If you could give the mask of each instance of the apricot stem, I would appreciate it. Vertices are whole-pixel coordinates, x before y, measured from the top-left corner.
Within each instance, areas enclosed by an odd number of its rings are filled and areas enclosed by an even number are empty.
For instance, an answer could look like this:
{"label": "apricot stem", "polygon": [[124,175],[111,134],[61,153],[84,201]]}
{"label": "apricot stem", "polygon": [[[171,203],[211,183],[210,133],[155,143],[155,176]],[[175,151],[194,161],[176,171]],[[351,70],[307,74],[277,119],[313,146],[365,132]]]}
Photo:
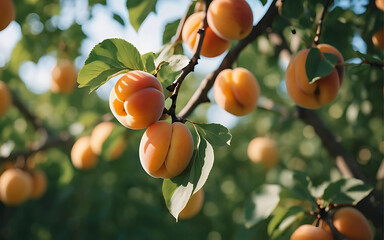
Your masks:
{"label": "apricot stem", "polygon": [[325,2],[321,16],[321,18],[319,20],[318,25],[316,31],[316,35],[314,39],[314,45],[316,46],[318,45],[320,41],[320,37],[322,30],[324,20],[325,16],[326,11],[327,13],[328,8],[333,1],[334,0],[326,0],[326,2]]}
{"label": "apricot stem", "polygon": [[337,230],[333,223],[333,219],[334,211],[327,211],[322,214],[321,215],[321,219],[326,222],[331,230],[333,236],[335,240],[349,240],[346,237]]}

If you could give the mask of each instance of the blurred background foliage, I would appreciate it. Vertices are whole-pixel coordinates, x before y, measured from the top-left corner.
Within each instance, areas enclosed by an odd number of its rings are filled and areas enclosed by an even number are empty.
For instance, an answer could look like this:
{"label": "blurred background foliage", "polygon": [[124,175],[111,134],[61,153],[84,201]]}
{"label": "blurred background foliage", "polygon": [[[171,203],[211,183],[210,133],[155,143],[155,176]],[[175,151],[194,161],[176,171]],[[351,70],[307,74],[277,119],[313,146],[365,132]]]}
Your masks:
{"label": "blurred background foliage", "polygon": [[[267,239],[266,227],[262,224],[250,229],[244,227],[245,206],[255,188],[265,183],[276,183],[283,184],[288,181],[291,169],[307,172],[315,185],[342,177],[332,158],[322,144],[312,127],[301,122],[294,113],[294,105],[286,93],[284,82],[286,62],[271,39],[272,33],[279,36],[292,52],[310,46],[315,33],[316,17],[322,9],[322,1],[294,1],[286,1],[281,14],[275,18],[271,29],[247,47],[241,54],[235,65],[245,67],[254,73],[261,87],[262,101],[279,105],[277,111],[258,109],[246,117],[236,118],[224,114],[213,104],[201,104],[189,118],[196,122],[216,121],[228,117],[233,138],[230,147],[215,148],[215,163],[205,187],[205,199],[202,211],[193,219],[176,222],[166,208],[161,191],[162,180],[149,177],[142,168],[138,158],[139,140],[143,132],[127,130],[127,144],[124,154],[115,161],[111,162],[101,158],[95,170],[85,171],[77,170],[71,164],[68,145],[48,149],[33,156],[36,166],[47,174],[48,190],[41,199],[33,200],[16,207],[7,207],[0,203],[0,239],[7,239],[198,239]],[[64,57],[74,60],[79,68],[84,60],[80,50],[87,36],[83,23],[92,18],[93,7],[100,4],[108,7],[106,1],[81,1],[13,0],[16,7],[16,22],[20,27],[22,34],[13,51],[10,59],[1,68],[0,77],[31,112],[43,120],[46,127],[57,134],[67,134],[76,138],[89,134],[104,115],[110,113],[107,101],[95,93],[88,94],[88,89],[79,89],[68,95],[55,94],[48,91],[34,94],[21,79],[21,66],[26,60],[37,64],[42,57],[50,56],[58,59]],[[356,64],[346,67],[346,75],[337,99],[316,111],[325,123],[356,161],[373,186],[382,191],[382,184],[376,175],[383,158],[384,147],[383,136],[383,71],[372,66]],[[326,17],[320,42],[328,43],[337,47],[349,63],[361,63],[355,50],[383,60],[383,51],[372,45],[371,35],[384,25],[383,13],[376,8],[373,1],[351,1],[335,1],[337,6],[331,7]],[[0,153],[4,158],[12,151],[27,149],[41,137],[15,106],[4,116],[0,118]],[[266,173],[261,167],[250,162],[246,154],[248,142],[257,136],[269,136],[277,141],[280,164]],[[177,108],[182,108],[205,75],[196,71],[184,81]],[[86,4],[86,11],[61,25],[58,16],[66,9],[74,9],[79,2]],[[129,25],[128,16],[113,14],[114,19],[120,24]],[[261,5],[267,1],[249,0],[250,5]],[[179,8],[180,16],[187,10]],[[205,64],[206,59],[202,58],[199,64]],[[38,88],[37,81],[31,85]],[[377,234],[376,239],[383,239]]]}

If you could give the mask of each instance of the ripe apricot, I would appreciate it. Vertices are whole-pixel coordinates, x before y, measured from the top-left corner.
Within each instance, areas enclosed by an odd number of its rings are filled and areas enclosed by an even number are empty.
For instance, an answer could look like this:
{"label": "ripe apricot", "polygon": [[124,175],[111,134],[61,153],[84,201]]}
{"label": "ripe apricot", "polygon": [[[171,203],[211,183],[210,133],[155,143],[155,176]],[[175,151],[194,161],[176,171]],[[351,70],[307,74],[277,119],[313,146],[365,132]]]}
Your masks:
{"label": "ripe apricot", "polygon": [[255,163],[262,163],[264,167],[264,169],[268,170],[275,166],[278,162],[278,156],[275,141],[272,139],[264,137],[257,137],[253,139],[252,139],[249,144],[248,146],[247,153],[250,160]]}
{"label": "ripe apricot", "polygon": [[[198,45],[198,41],[199,37],[198,30],[203,27],[203,23],[205,12],[197,12],[189,16],[184,25],[182,32],[182,39],[186,44],[192,51],[196,51]],[[200,55],[207,57],[215,57],[220,55],[226,51],[230,47],[230,42],[219,37],[215,34],[209,26],[205,29],[205,34],[200,53]]]}
{"label": "ripe apricot", "polygon": [[133,129],[142,129],[147,127],[152,124],[160,118],[164,109],[164,96],[162,87],[158,79],[151,74],[141,71],[136,70],[127,73],[118,80],[111,92],[109,102],[111,111],[118,121],[126,127]]}
{"label": "ripe apricot", "polygon": [[88,136],[83,136],[78,139],[74,144],[71,151],[71,156],[72,162],[75,167],[79,169],[86,170],[91,169],[95,167],[98,161],[98,158],[96,154],[92,151],[90,143],[90,137]]}
{"label": "ripe apricot", "polygon": [[330,45],[326,44],[320,44],[317,46],[321,53],[331,53],[336,55],[338,59],[337,64],[332,73],[319,79],[310,85],[306,72],[305,63],[310,49],[305,49],[298,52],[291,60],[287,68],[285,77],[286,79],[286,86],[288,94],[295,103],[303,107],[313,109],[318,108],[323,105],[329,103],[335,99],[342,82],[344,74],[344,69],[342,65],[344,62],[342,55],[337,49]]}
{"label": "ripe apricot", "polygon": [[[103,149],[103,145],[110,135],[115,127],[115,124],[112,122],[102,122],[97,125],[92,132],[91,136],[90,137],[90,143],[92,150],[95,154],[99,155],[101,154]],[[122,153],[124,149],[125,143],[124,139],[123,138],[119,138],[118,142],[114,148],[109,151],[107,156],[109,160],[113,160],[119,157]]]}
{"label": "ripe apricot", "polygon": [[239,40],[244,38],[251,32],[253,25],[253,14],[251,8],[245,0],[215,0],[208,6],[207,18],[208,24],[212,29],[213,32],[220,37],[227,40]]}
{"label": "ripe apricot", "polygon": [[52,76],[51,87],[51,91],[55,93],[68,93],[72,92],[75,88],[77,84],[77,72],[73,63],[73,62],[68,59],[60,59],[56,65],[53,69],[51,74]]}
{"label": "ripe apricot", "polygon": [[41,197],[46,191],[47,185],[47,181],[46,176],[44,172],[40,170],[33,170],[31,173],[33,186],[32,190],[31,197],[32,198],[36,199]]}
{"label": "ripe apricot", "polygon": [[32,179],[30,174],[20,169],[14,168],[10,169],[6,169],[0,177],[0,197],[2,202],[7,205],[18,205],[23,203],[28,200],[31,195],[33,187]]}
{"label": "ripe apricot", "polygon": [[294,231],[295,232],[291,235],[290,240],[332,240],[334,239],[332,235],[328,232],[318,227],[311,225],[307,224],[303,224],[305,225],[302,225]]}
{"label": "ripe apricot", "polygon": [[201,189],[196,192],[196,193],[192,195],[187,204],[181,212],[179,213],[178,218],[183,219],[188,219],[193,217],[197,214],[198,214],[201,209],[203,205],[204,199],[204,193],[203,189]]}
{"label": "ripe apricot", "polygon": [[[373,234],[368,222],[364,215],[356,209],[352,207],[343,207],[336,210],[333,216],[333,224],[338,231],[342,234],[349,240],[373,240]],[[322,225],[322,228],[328,232],[332,231],[326,223]]]}
{"label": "ripe apricot", "polygon": [[141,140],[139,150],[139,155],[141,163],[145,171],[150,175],[154,177],[167,178],[171,178],[176,176],[183,172],[190,162],[193,152],[194,147],[192,135],[188,128],[183,123],[177,122],[172,124],[165,121],[158,121],[147,128]]}
{"label": "ripe apricot", "polygon": [[260,94],[260,88],[258,83],[256,79],[251,72],[244,68],[235,68],[234,70],[226,69],[220,72],[217,77],[213,86],[214,96],[216,103],[225,110],[230,113],[237,116],[242,116],[247,114],[254,110],[257,106],[258,102],[258,98]]}
{"label": "ripe apricot", "polygon": [[3,81],[0,81],[0,116],[4,115],[7,110],[10,106],[12,101],[11,95],[7,86]]}
{"label": "ripe apricot", "polygon": [[12,21],[15,17],[15,12],[14,5],[12,1],[13,0],[0,0],[0,31],[4,30]]}
{"label": "ripe apricot", "polygon": [[375,46],[381,49],[384,49],[384,27],[383,27],[372,35],[372,41],[374,45]]}
{"label": "ripe apricot", "polygon": [[384,0],[375,0],[376,7],[382,11],[384,11]]}

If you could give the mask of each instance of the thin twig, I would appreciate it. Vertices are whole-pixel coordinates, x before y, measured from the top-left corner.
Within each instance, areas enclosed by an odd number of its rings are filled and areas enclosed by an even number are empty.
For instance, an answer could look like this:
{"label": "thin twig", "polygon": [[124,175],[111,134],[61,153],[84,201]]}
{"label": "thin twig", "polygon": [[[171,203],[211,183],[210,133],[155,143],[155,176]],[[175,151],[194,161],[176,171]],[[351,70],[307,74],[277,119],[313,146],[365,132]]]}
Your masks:
{"label": "thin twig", "polygon": [[325,2],[321,16],[321,18],[319,20],[318,25],[316,31],[316,35],[314,39],[314,45],[317,46],[319,44],[320,40],[320,36],[322,32],[323,22],[324,22],[325,14],[327,11],[330,5],[333,1],[334,0],[326,0],[326,2]]}
{"label": "thin twig", "polygon": [[[184,80],[189,73],[193,72],[195,67],[198,63],[198,61],[200,58],[200,54],[203,42],[205,35],[205,31],[208,25],[206,15],[206,13],[203,22],[203,26],[198,31],[198,36],[197,47],[194,53],[194,54],[188,64],[182,71],[178,78],[169,86],[166,89],[172,93],[170,97],[172,101],[172,103],[170,107],[166,112],[168,114],[172,117],[172,122],[178,121],[185,122],[184,118],[182,118],[176,115],[176,105],[179,91],[182,84]],[[208,0],[206,2],[207,6],[207,10],[210,1]]]}
{"label": "thin twig", "polygon": [[245,38],[241,40],[232,48],[230,50],[225,57],[218,68],[210,74],[202,81],[200,85],[184,108],[179,113],[178,117],[185,118],[191,114],[198,105],[202,103],[209,102],[208,93],[210,89],[211,89],[218,74],[223,70],[231,67],[234,62],[238,57],[240,53],[247,45],[253,41],[259,36],[263,34],[268,27],[270,27],[278,11],[275,5],[277,0],[274,0],[268,10],[264,16],[259,22],[258,24],[254,26],[250,34]]}

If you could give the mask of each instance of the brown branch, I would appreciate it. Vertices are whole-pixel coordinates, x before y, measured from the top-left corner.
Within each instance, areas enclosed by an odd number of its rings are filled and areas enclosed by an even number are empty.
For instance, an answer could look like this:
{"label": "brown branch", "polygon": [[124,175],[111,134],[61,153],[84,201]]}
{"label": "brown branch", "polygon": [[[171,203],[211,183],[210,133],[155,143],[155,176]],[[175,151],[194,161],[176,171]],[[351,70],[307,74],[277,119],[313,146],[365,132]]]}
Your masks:
{"label": "brown branch", "polygon": [[[198,63],[198,61],[200,58],[200,53],[202,48],[203,42],[205,35],[205,31],[208,25],[207,20],[207,16],[206,12],[203,21],[203,26],[198,31],[198,35],[199,37],[197,42],[198,44],[193,56],[186,67],[184,67],[181,73],[177,79],[169,86],[166,89],[172,93],[170,97],[172,101],[172,103],[169,109],[164,112],[168,114],[172,117],[172,122],[178,121],[185,122],[184,118],[178,116],[177,117],[175,112],[176,108],[176,104],[180,88],[184,80],[189,73],[193,72],[195,67]],[[207,10],[209,5],[210,1],[208,0],[206,2],[207,6]]]}
{"label": "brown branch", "polygon": [[218,74],[223,70],[231,67],[234,62],[238,57],[240,53],[247,45],[253,41],[258,37],[263,34],[268,27],[270,27],[278,11],[275,5],[277,0],[274,0],[268,10],[264,16],[259,22],[258,24],[254,26],[250,34],[245,38],[241,40],[232,48],[230,50],[224,58],[219,67],[215,71],[211,73],[202,81],[200,85],[184,108],[179,113],[178,117],[185,118],[191,114],[198,105],[205,102],[209,102],[208,93],[210,89],[211,89]]}
{"label": "brown branch", "polygon": [[320,41],[320,37],[322,30],[323,23],[324,21],[326,11],[327,13],[328,8],[333,1],[334,0],[326,0],[325,4],[324,5],[320,20],[319,19],[318,25],[316,31],[316,35],[314,39],[314,45],[318,45]]}

